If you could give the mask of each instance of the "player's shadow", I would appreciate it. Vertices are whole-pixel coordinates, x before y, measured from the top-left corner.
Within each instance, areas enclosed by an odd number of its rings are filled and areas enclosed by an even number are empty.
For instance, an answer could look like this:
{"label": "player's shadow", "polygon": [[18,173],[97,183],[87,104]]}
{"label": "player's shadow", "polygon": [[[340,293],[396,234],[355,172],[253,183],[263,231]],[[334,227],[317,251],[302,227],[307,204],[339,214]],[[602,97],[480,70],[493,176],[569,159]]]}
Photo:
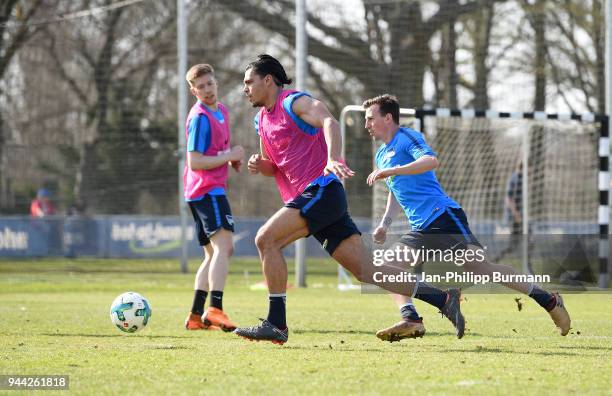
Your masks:
{"label": "player's shadow", "polygon": [[532,350],[527,352],[523,351],[518,351],[506,349],[476,346],[476,348],[472,349],[450,349],[440,348],[440,352],[449,353],[479,353],[477,354],[485,353],[500,354],[500,353],[525,355],[526,354],[546,356],[582,356],[581,354],[575,353],[562,352],[544,351],[534,351]]}
{"label": "player's shadow", "polygon": [[155,346],[145,347],[145,349],[160,350],[189,350],[193,348],[185,346],[165,345],[159,345]]}
{"label": "player's shadow", "polygon": [[375,334],[375,332],[363,330],[330,330],[308,329],[294,329],[296,330],[291,329],[291,332],[297,334],[365,334],[370,335]]}
{"label": "player's shadow", "polygon": [[289,346],[285,345],[277,350],[304,350],[312,352],[313,350],[317,350],[321,352],[328,351],[332,353],[347,352],[388,352],[388,350],[383,348],[353,348],[345,346],[340,346],[330,347],[330,345],[314,345],[316,346],[308,345],[291,345]]}
{"label": "player's shadow", "polygon": [[612,351],[612,347],[594,346],[559,346],[559,348],[573,350],[579,351],[582,350],[605,350]]}
{"label": "player's shadow", "polygon": [[[292,333],[299,334],[352,334],[375,335],[377,330],[331,330],[309,329],[297,329],[295,330],[291,329]],[[451,332],[444,332],[426,331],[424,338],[425,337],[455,337],[455,334]],[[473,332],[466,333],[466,335],[475,336],[481,336],[481,334]]]}
{"label": "player's shadow", "polygon": [[[45,336],[66,337],[78,337],[101,338],[108,338],[125,337],[127,334],[95,334],[73,333],[42,333],[41,335]],[[141,337],[155,339],[159,338],[160,339],[166,339],[170,338],[179,339],[187,339],[191,337],[180,336],[166,335],[138,335]]]}

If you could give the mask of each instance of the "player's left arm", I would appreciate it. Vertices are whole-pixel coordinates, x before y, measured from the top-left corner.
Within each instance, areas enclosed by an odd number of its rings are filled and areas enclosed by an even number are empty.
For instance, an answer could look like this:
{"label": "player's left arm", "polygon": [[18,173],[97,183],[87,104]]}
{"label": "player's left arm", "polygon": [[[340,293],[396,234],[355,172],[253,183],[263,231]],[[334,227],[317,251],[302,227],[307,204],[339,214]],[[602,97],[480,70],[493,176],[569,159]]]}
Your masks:
{"label": "player's left arm", "polygon": [[338,121],[332,116],[325,104],[320,101],[304,95],[295,100],[292,107],[293,112],[303,121],[316,128],[322,128],[328,148],[328,161],[325,170],[326,174],[332,172],[341,178],[347,178],[353,176],[354,172],[346,165],[341,155],[342,147],[342,138]]}
{"label": "player's left arm", "polygon": [[437,158],[433,155],[426,154],[420,157],[414,161],[408,164],[391,168],[383,169],[378,169],[372,172],[367,178],[367,182],[370,186],[373,185],[376,180],[383,179],[391,176],[402,175],[414,175],[424,173],[428,171],[436,169],[439,165]]}

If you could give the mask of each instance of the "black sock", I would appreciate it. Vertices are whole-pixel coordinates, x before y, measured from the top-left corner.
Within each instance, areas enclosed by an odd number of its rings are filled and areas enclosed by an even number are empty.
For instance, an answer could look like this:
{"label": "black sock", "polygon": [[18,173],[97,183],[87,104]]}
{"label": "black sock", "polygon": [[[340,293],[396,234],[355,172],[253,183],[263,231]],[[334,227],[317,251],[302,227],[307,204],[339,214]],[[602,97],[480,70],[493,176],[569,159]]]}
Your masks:
{"label": "black sock", "polygon": [[532,290],[528,295],[533,299],[543,308],[548,311],[552,310],[556,305],[556,299],[554,295],[546,291],[535,285],[534,284]]}
{"label": "black sock", "polygon": [[404,320],[417,321],[421,319],[418,314],[414,305],[410,303],[408,303],[400,307],[400,314]]}
{"label": "black sock", "polygon": [[208,292],[203,290],[195,290],[193,302],[191,311],[193,314],[202,315],[204,311],[204,307]]}
{"label": "black sock", "polygon": [[278,328],[282,330],[287,329],[286,320],[286,296],[283,292],[283,294],[275,294],[269,296],[269,310],[267,320]]}
{"label": "black sock", "polygon": [[211,291],[211,295],[210,306],[216,308],[220,310],[224,310],[223,309],[222,305],[223,291],[213,291],[215,290]]}
{"label": "black sock", "polygon": [[429,285],[423,282],[418,282],[417,287],[417,291],[414,297],[426,302],[440,309],[445,305],[447,298],[447,293],[435,287]]}

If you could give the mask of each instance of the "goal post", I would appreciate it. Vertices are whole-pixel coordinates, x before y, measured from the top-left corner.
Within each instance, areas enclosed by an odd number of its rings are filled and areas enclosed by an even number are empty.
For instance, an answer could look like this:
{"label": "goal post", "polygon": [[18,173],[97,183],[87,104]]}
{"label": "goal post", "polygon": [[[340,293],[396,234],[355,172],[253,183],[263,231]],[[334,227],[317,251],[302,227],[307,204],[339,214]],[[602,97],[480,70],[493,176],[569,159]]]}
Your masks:
{"label": "goal post", "polygon": [[[468,216],[472,230],[477,235],[493,235],[508,232],[507,208],[505,207],[508,183],[514,173],[522,173],[521,187],[522,247],[518,255],[524,271],[530,271],[530,240],[553,234],[598,235],[597,254],[599,276],[596,282],[602,288],[609,287],[609,181],[608,163],[610,149],[608,134],[608,116],[587,114],[553,114],[541,112],[500,112],[492,110],[410,109],[403,108],[400,112],[401,123],[425,134],[426,140],[437,154],[441,164],[436,174],[444,190],[463,207]],[[384,211],[387,193],[386,183],[377,183],[373,189],[372,226],[378,223]],[[352,113],[364,113],[362,106],[351,105],[344,108],[340,116],[341,132],[345,143],[347,118]],[[406,232],[411,228],[403,215],[394,222],[389,232],[400,234]],[[351,277],[339,269],[339,287],[349,288]],[[381,143],[374,141],[372,149],[373,154]]]}

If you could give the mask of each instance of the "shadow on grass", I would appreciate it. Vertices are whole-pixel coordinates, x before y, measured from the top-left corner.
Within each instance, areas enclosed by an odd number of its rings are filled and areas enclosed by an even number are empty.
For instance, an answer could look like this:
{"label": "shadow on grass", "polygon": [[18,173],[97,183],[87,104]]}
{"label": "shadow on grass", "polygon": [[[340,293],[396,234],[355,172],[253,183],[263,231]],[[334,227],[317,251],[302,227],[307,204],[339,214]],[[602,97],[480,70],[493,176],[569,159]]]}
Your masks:
{"label": "shadow on grass", "polygon": [[[577,353],[546,351],[537,352],[531,351],[528,352],[516,350],[509,350],[498,348],[478,347],[471,349],[449,349],[441,347],[431,349],[432,345],[425,346],[427,353],[437,353],[441,354],[448,353],[476,353],[505,354],[519,354],[523,356],[527,354],[545,356],[585,356]],[[284,345],[276,350],[299,350],[338,353],[343,352],[377,352],[388,353],[391,351],[387,348],[365,347],[352,347],[349,340],[346,344],[344,343],[340,345],[334,342],[311,345]],[[399,351],[403,348],[413,348],[418,344],[414,344],[418,340],[403,340],[400,342],[394,343],[400,348],[395,351]],[[389,343],[385,343],[381,342],[381,346]]]}
{"label": "shadow on grass", "polygon": [[376,333],[372,331],[360,330],[331,330],[309,329],[297,329],[295,330],[291,330],[292,333],[297,334],[360,334],[373,335]]}
{"label": "shadow on grass", "polygon": [[594,346],[559,346],[559,348],[566,349],[574,350],[578,351],[583,350],[603,350],[612,351],[612,347]]}
{"label": "shadow on grass", "polygon": [[145,347],[145,349],[160,350],[187,350],[192,349],[192,348],[184,346],[152,346],[148,347]]}
{"label": "shadow on grass", "polygon": [[[298,329],[294,330],[291,330],[292,333],[297,334],[357,334],[370,335],[375,336],[377,330],[331,330],[309,329]],[[455,338],[455,334],[452,332],[438,332],[426,331],[424,338],[431,337],[450,337]],[[470,332],[465,334],[468,336],[483,336],[479,333]]]}
{"label": "shadow on grass", "polygon": [[550,356],[582,356],[581,354],[564,352],[544,351],[535,351],[531,350],[527,352],[523,351],[484,347],[478,346],[476,348],[470,349],[451,349],[439,348],[439,352],[450,353],[489,353],[498,354],[502,353],[511,354],[519,354],[523,356],[527,354],[531,355]]}
{"label": "shadow on grass", "polygon": [[[126,337],[128,334],[95,334],[73,333],[42,333],[41,335],[45,336],[60,337],[78,337],[101,338],[111,338]],[[177,339],[189,339],[192,337],[177,336],[169,335],[165,336],[161,335],[138,335],[142,338],[157,339],[166,339],[170,338]]]}
{"label": "shadow on grass", "polygon": [[327,345],[305,346],[303,345],[285,345],[281,347],[280,346],[279,350],[297,350],[318,351],[323,352],[328,351],[332,353],[347,352],[389,352],[389,349],[377,348],[354,348],[342,346],[331,347],[331,348]]}

